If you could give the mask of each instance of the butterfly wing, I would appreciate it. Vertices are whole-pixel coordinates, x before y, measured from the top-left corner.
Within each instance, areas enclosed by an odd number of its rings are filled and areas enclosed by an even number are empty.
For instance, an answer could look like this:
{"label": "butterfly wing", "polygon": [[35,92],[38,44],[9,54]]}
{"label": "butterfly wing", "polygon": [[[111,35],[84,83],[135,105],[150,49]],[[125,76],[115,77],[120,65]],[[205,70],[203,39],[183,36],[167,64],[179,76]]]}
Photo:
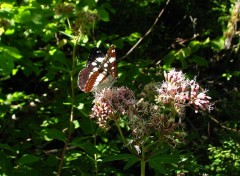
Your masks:
{"label": "butterfly wing", "polygon": [[105,56],[100,49],[99,49],[95,47],[91,50],[91,51],[89,55],[88,60],[86,66],[90,66],[89,65],[97,60],[97,58],[101,58],[104,59],[105,57]]}
{"label": "butterfly wing", "polygon": [[86,85],[90,76],[91,70],[91,68],[89,67],[87,67],[83,69],[79,72],[78,77],[78,86],[81,91],[88,92],[86,89]]}
{"label": "butterfly wing", "polygon": [[112,44],[111,46],[108,50],[106,56],[108,59],[107,58],[108,62],[108,73],[112,75],[114,78],[115,80],[117,76],[116,67],[116,55],[115,48]]}
{"label": "butterfly wing", "polygon": [[78,76],[78,86],[81,90],[85,92],[98,91],[106,87],[110,86],[115,82],[116,78],[116,55],[114,46],[112,45],[108,50],[106,56],[98,49],[96,48],[95,47],[89,56],[87,64],[87,67],[80,71],[79,75]]}

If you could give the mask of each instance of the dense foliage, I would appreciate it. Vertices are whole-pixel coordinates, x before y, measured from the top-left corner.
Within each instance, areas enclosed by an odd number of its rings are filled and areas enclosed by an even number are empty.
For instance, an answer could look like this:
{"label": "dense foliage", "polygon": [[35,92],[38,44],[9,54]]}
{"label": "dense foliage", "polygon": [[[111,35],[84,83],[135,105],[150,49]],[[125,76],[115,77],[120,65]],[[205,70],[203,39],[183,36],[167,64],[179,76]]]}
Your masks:
{"label": "dense foliage", "polygon": [[[165,141],[161,143],[153,158],[146,164],[146,175],[175,175],[179,174],[200,175],[240,175],[239,132],[240,97],[239,88],[240,65],[239,48],[239,27],[240,1],[215,0],[206,2],[186,0],[171,1],[159,0],[98,0],[63,1],[31,0],[2,0],[0,4],[0,161],[0,175],[140,175],[142,166],[136,157],[129,154],[128,143],[122,144],[118,128],[122,128],[124,136],[130,139],[131,135],[125,115],[118,127],[110,122],[110,128],[106,130],[99,127],[95,120],[90,118],[93,99],[93,94],[81,92],[78,88],[77,83],[78,72],[84,67],[90,51],[94,46],[102,48],[104,53],[111,44],[116,45],[118,79],[114,86],[125,86],[133,91],[137,99],[141,99],[143,94],[148,94],[148,90],[152,83],[161,82],[164,78],[163,72],[175,68],[183,71],[190,80],[196,79],[202,87],[208,89],[207,93],[214,105],[214,110],[210,112],[197,112],[187,106],[183,120],[184,140],[177,140],[174,135],[174,142]],[[149,102],[155,98],[149,93]]]}

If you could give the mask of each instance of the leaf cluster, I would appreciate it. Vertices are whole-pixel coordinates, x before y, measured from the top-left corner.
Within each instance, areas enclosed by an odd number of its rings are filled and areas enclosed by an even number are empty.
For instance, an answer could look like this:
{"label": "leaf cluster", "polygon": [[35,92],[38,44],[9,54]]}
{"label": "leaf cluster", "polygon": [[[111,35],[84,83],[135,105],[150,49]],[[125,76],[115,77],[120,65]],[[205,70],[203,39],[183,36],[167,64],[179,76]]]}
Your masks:
{"label": "leaf cluster", "polygon": [[[118,0],[114,1],[106,0],[99,1],[89,0],[73,1],[69,0],[59,1],[33,0],[29,1],[19,0],[3,0],[0,4],[0,161],[0,175],[57,175],[59,164],[68,135],[70,122],[73,127],[62,170],[62,175],[138,175],[140,166],[136,164],[137,159],[132,156],[128,155],[126,148],[122,145],[115,129],[110,129],[109,133],[104,133],[89,117],[89,112],[92,106],[92,95],[80,92],[77,87],[77,74],[83,68],[90,49],[95,46],[105,49],[111,44],[116,45],[118,61],[118,82],[115,84],[127,86],[138,93],[142,92],[144,86],[151,82],[158,82],[162,80],[162,72],[172,67],[183,69],[191,79],[197,74],[200,83],[209,87],[211,96],[215,102],[215,111],[212,115],[217,121],[213,121],[205,114],[196,114],[190,110],[187,113],[186,127],[188,144],[174,149],[163,146],[157,155],[149,162],[150,166],[146,171],[146,175],[154,175],[184,173],[195,175],[206,173],[212,174],[239,173],[239,153],[236,152],[239,142],[236,138],[239,134],[239,75],[239,27],[237,27],[234,35],[231,39],[231,49],[224,49],[224,43],[226,36],[222,35],[226,29],[235,2],[226,0],[201,2],[188,0],[170,1],[169,5],[165,7],[165,1],[157,0]],[[145,33],[150,27],[161,9],[165,10],[153,31],[124,59],[120,60],[137,41],[143,37]],[[72,106],[74,110],[74,121],[69,121]],[[77,36],[80,40],[75,44]],[[230,162],[236,164],[231,167]]]}

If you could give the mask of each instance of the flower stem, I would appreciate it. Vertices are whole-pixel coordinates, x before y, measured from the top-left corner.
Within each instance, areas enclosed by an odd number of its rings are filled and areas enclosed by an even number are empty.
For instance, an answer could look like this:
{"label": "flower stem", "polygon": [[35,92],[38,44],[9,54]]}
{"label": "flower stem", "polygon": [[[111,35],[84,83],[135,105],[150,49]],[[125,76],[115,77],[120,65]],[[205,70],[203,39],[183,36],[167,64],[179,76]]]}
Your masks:
{"label": "flower stem", "polygon": [[145,176],[145,168],[146,164],[145,157],[145,149],[146,148],[142,147],[142,152],[141,165],[141,176]]}
{"label": "flower stem", "polygon": [[143,158],[141,161],[141,176],[145,176],[145,162]]}
{"label": "flower stem", "polygon": [[127,146],[127,142],[124,136],[118,121],[118,119],[114,119],[116,125],[120,134],[122,140],[125,146],[126,144]]}
{"label": "flower stem", "polygon": [[137,151],[133,149],[131,149],[133,148],[129,146],[131,145],[128,145],[127,141],[124,136],[120,126],[119,123],[119,122],[117,118],[115,119],[114,117],[114,120],[120,134],[122,141],[124,145],[125,146],[126,146],[131,153],[138,157],[139,157]]}
{"label": "flower stem", "polygon": [[[97,162],[98,156],[95,152],[94,156],[94,160],[95,164],[94,162],[95,168],[95,172],[96,176],[98,176],[98,163]],[[96,135],[94,135],[94,145],[95,147],[97,142],[96,141]]]}
{"label": "flower stem", "polygon": [[67,139],[66,139],[64,147],[62,153],[60,163],[59,163],[57,176],[60,176],[61,174],[62,169],[64,160],[65,154],[67,150],[67,147],[70,141],[71,136],[73,129],[74,110],[75,95],[74,88],[74,74],[76,58],[76,48],[77,44],[80,39],[80,36],[77,36],[75,40],[73,48],[72,65],[72,70],[70,72],[71,90],[71,96],[72,100],[71,105],[71,109],[69,123],[69,127]]}

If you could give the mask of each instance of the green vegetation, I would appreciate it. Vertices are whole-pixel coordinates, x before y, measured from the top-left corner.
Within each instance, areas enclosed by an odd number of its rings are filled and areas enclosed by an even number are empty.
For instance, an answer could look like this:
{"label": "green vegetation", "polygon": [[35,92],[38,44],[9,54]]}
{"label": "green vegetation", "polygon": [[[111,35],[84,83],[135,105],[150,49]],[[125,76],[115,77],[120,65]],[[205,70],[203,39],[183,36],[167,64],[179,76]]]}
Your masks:
{"label": "green vegetation", "polygon": [[[0,175],[7,176],[36,175],[117,175],[121,176],[132,175],[175,175],[179,174],[194,175],[240,175],[239,135],[240,95],[239,91],[240,85],[239,31],[240,1],[217,0],[202,2],[187,0],[169,1],[163,0],[89,0],[69,1],[25,0],[1,0],[0,5]],[[121,103],[131,99],[119,99],[120,105],[111,99],[109,108],[116,111],[112,114],[107,114],[109,119],[102,127],[97,115],[91,115],[102,102],[101,95],[81,92],[77,86],[78,72],[84,68],[91,49],[95,47],[101,48],[105,54],[111,43],[116,47],[118,80],[114,85],[113,94],[121,87],[136,101],[128,105]],[[174,94],[173,99],[167,99],[162,95],[165,90],[160,86],[167,82],[174,84],[174,80],[166,77],[172,68],[176,68],[177,73],[184,77],[183,82],[188,83],[189,89],[176,89],[178,93],[183,91],[187,97],[194,92],[200,93],[195,86],[199,83],[201,92],[208,94],[203,99],[209,102],[214,109],[210,111],[199,111],[204,109],[190,98],[185,99],[183,108]],[[153,117],[157,114],[162,125],[156,128],[157,121]],[[142,123],[134,118],[142,116]],[[138,124],[147,124],[142,130]]]}

